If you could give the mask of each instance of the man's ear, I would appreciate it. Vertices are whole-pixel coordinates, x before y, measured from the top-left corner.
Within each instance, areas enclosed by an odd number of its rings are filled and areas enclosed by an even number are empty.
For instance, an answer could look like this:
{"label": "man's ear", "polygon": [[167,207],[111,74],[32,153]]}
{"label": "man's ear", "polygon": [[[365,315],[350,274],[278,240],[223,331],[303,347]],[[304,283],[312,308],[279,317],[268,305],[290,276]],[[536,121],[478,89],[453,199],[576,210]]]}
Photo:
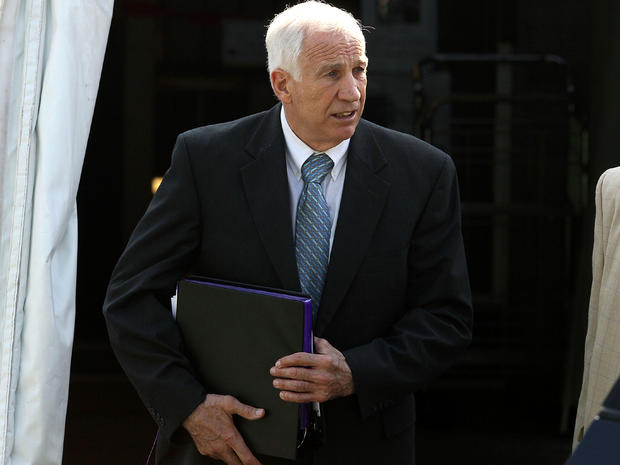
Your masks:
{"label": "man's ear", "polygon": [[287,104],[291,102],[291,95],[290,88],[292,81],[291,75],[287,72],[279,68],[277,68],[270,73],[270,77],[272,88],[278,99],[283,103],[287,103]]}

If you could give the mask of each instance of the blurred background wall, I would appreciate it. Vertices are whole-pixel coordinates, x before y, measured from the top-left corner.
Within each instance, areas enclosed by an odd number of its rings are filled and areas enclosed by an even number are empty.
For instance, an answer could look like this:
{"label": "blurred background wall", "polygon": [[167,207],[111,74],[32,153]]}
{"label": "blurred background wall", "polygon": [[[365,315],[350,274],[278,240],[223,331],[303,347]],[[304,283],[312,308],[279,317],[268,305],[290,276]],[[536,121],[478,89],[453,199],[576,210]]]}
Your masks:
{"label": "blurred background wall", "polygon": [[[437,382],[418,395],[418,462],[423,465],[512,463],[561,464],[568,456],[579,390],[589,290],[595,181],[604,170],[620,164],[617,134],[620,123],[620,4],[613,0],[580,1],[522,0],[346,0],[332,2],[359,17],[368,28],[369,79],[365,118],[428,140],[451,154],[458,168],[463,206],[463,226],[475,304],[475,328],[472,346],[461,360]],[[166,171],[176,134],[189,128],[228,120],[271,107],[276,102],[268,82],[263,41],[267,21],[287,3],[279,0],[176,0],[117,0],[78,198],[80,243],[79,247],[77,317],[65,449],[65,465],[145,462],[156,428],[120,370],[109,348],[101,307],[109,275],[132,230],[151,198],[151,181]]]}

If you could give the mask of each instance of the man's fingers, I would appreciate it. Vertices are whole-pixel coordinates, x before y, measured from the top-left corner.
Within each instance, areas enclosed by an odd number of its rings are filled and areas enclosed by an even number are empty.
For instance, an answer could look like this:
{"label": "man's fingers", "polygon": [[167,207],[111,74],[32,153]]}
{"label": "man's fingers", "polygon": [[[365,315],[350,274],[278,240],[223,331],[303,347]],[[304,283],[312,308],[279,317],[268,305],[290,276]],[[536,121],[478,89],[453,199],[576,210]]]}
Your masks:
{"label": "man's fingers", "polygon": [[[222,435],[222,440],[214,446],[215,457],[226,462],[226,464],[231,465],[261,465],[261,464],[252,453],[245,443],[244,439],[234,427]],[[244,404],[240,404],[246,407]]]}
{"label": "man's fingers", "polygon": [[282,391],[278,394],[282,400],[288,402],[297,403],[320,402],[324,402],[330,398],[325,394],[321,394],[314,392],[301,393],[288,391]]}
{"label": "man's fingers", "polygon": [[325,339],[314,336],[314,343],[315,353],[319,354],[323,354],[328,352],[331,349],[333,349],[333,346]]}
{"label": "man's fingers", "polygon": [[243,465],[261,465],[257,458],[255,457],[247,446],[241,435],[237,434],[229,443],[230,446]]}
{"label": "man's fingers", "polygon": [[351,371],[343,354],[326,340],[314,337],[315,354],[297,353],[286,356],[278,360],[270,370],[270,374],[276,378],[273,383],[274,387],[280,390],[280,398],[288,402],[304,402],[311,401],[324,402],[331,399],[348,395],[355,391]]}
{"label": "man's fingers", "polygon": [[234,425],[232,416],[236,414],[250,420],[254,420],[264,417],[265,410],[244,404],[233,396],[227,395],[207,394],[205,401],[184,421],[184,426],[190,433],[199,452],[222,461],[229,465],[261,465],[244,442],[243,438]]}
{"label": "man's fingers", "polygon": [[277,378],[273,380],[273,386],[280,390],[298,392],[311,392],[313,389],[313,383],[298,380]]}
{"label": "man's fingers", "polygon": [[277,368],[281,368],[297,366],[316,366],[320,361],[320,356],[304,352],[298,352],[293,354],[286,356],[276,361],[275,366]]}
{"label": "man's fingers", "polygon": [[302,367],[296,367],[284,368],[272,367],[270,370],[270,374],[275,377],[280,378],[292,379],[301,381],[312,382],[318,382],[319,380],[317,370],[310,369]]}
{"label": "man's fingers", "polygon": [[221,455],[217,458],[223,461],[228,465],[243,465],[243,463],[235,453],[232,449],[228,449],[228,450],[220,454]]}
{"label": "man's fingers", "polygon": [[[301,381],[294,379],[276,378],[273,382],[273,386],[280,391],[279,395],[281,399],[287,402],[301,403],[314,401],[323,402],[329,400],[329,390],[326,383],[320,383]],[[324,374],[318,374],[315,376],[317,380],[326,379],[328,376]]]}

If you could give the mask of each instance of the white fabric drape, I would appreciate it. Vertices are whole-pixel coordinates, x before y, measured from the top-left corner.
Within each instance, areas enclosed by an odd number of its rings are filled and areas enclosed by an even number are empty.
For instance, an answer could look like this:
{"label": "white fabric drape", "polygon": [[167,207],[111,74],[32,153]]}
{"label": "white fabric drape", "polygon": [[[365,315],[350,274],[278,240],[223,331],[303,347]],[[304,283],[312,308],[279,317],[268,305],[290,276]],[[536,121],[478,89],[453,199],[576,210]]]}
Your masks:
{"label": "white fabric drape", "polygon": [[96,97],[114,0],[0,0],[0,465],[57,465],[61,464],[74,322],[77,240],[76,195]]}

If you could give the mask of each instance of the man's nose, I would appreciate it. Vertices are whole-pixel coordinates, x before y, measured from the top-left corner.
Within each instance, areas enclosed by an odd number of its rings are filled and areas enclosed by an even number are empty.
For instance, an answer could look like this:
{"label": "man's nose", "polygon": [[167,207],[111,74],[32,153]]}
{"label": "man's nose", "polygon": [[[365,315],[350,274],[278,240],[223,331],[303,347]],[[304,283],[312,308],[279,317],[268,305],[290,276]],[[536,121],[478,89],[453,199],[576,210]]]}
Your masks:
{"label": "man's nose", "polygon": [[361,97],[361,93],[359,89],[359,83],[352,74],[348,74],[345,78],[342,79],[341,84],[339,91],[339,96],[342,100],[351,101],[358,101]]}

